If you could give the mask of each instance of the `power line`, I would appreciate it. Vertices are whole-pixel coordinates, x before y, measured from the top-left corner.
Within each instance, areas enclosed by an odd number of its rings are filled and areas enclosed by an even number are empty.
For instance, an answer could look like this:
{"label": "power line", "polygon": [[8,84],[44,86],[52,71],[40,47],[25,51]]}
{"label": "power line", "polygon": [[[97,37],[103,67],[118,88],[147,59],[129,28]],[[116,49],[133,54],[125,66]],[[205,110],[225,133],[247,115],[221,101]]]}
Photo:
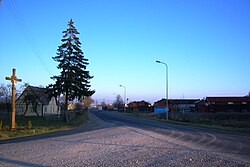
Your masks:
{"label": "power line", "polygon": [[24,20],[19,9],[14,0],[6,0],[7,4],[8,7],[19,29],[24,36],[26,41],[32,49],[35,54],[39,59],[42,64],[43,67],[46,72],[51,76],[52,76],[52,73],[50,71],[43,58],[39,53],[39,52],[38,48],[37,48],[34,40],[27,25]]}

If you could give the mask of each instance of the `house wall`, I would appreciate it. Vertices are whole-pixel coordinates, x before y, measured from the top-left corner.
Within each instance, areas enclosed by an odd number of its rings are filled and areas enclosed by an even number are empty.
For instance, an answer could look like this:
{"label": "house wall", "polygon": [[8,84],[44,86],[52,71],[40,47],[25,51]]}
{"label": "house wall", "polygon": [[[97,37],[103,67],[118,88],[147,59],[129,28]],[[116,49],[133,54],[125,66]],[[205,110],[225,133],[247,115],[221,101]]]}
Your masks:
{"label": "house wall", "polygon": [[166,111],[166,107],[161,106],[157,106],[157,108],[155,105],[154,109],[154,113],[160,114],[161,113],[166,113],[167,109]]}
{"label": "house wall", "polygon": [[213,104],[209,106],[210,111],[213,112],[247,112],[248,110],[248,109],[247,105],[237,104]]}
{"label": "house wall", "polygon": [[203,101],[196,104],[196,110],[199,112],[250,112],[250,103],[249,101],[245,102],[245,99],[244,101],[234,102],[226,102],[228,101],[222,102],[216,102],[212,101],[212,102]]}
{"label": "house wall", "polygon": [[60,111],[56,103],[56,101],[54,97],[52,97],[51,100],[48,105],[44,105],[43,108],[43,114],[45,115],[47,115],[50,114],[48,115],[53,114],[60,114]]}
{"label": "house wall", "polygon": [[[40,116],[45,115],[56,114],[60,114],[60,111],[56,103],[56,101],[54,97],[52,97],[51,100],[48,105],[44,105],[39,102],[38,106],[37,107],[37,111],[39,115]],[[20,98],[16,101],[16,113],[17,115],[21,115],[24,114],[26,108],[26,104],[22,101],[25,101],[23,100],[27,93],[25,91]],[[33,110],[32,105],[30,104],[26,113],[25,116],[37,116],[37,115]]]}
{"label": "house wall", "polygon": [[191,108],[195,108],[195,104],[178,104],[177,106],[176,104],[176,109],[180,111],[187,111],[191,109]]}
{"label": "house wall", "polygon": [[[26,104],[24,103],[16,103],[16,115],[23,115],[26,109]],[[25,115],[26,116],[37,116],[37,115],[33,110],[33,108],[31,104],[28,106],[28,109]],[[40,117],[42,114],[42,106],[43,108],[42,104],[38,104],[37,109],[37,111]]]}
{"label": "house wall", "polygon": [[150,111],[150,106],[151,104],[147,102],[143,101],[139,101],[141,102],[132,102],[128,104],[128,109],[134,111]]}
{"label": "house wall", "polygon": [[128,105],[128,109],[134,111],[138,111],[138,107],[136,103],[131,103],[129,104]]}
{"label": "house wall", "polygon": [[205,105],[205,101],[203,100],[201,101],[197,103],[196,102],[195,108],[197,112],[209,112],[209,108]]}
{"label": "house wall", "polygon": [[[23,115],[26,109],[26,105],[24,101],[24,97],[28,94],[28,90],[27,92],[26,89],[25,90],[21,95],[16,102],[16,115]],[[26,116],[36,116],[36,114],[37,113],[33,112],[33,109],[32,104],[29,104],[28,107],[28,109],[26,113]],[[42,115],[42,104],[40,103],[38,103],[37,110],[38,114],[41,115]]]}

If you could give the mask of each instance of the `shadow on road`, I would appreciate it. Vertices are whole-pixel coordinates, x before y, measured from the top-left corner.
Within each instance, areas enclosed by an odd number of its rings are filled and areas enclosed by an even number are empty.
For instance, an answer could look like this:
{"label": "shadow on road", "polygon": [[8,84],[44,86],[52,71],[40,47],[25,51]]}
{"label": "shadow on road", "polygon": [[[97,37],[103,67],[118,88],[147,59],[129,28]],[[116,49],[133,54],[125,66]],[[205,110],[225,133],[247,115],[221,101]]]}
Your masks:
{"label": "shadow on road", "polygon": [[37,167],[50,167],[48,166],[40,165],[32,163],[22,161],[16,160],[12,160],[0,157],[0,166],[2,162],[3,163],[7,163],[10,164],[14,166],[22,166]]}

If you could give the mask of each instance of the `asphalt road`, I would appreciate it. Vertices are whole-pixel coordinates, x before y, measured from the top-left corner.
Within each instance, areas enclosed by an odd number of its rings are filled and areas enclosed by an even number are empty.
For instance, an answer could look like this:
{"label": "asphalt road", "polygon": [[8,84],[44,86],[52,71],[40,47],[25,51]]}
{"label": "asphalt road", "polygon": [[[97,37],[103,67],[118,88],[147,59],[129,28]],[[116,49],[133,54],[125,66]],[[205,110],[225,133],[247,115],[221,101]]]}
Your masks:
{"label": "asphalt road", "polygon": [[211,130],[187,126],[170,124],[168,123],[136,118],[108,112],[99,112],[97,113],[90,113],[90,121],[85,125],[73,130],[54,133],[33,137],[29,137],[4,141],[0,141],[0,166],[32,166],[36,167],[51,166],[162,166],[250,166],[250,135]]}

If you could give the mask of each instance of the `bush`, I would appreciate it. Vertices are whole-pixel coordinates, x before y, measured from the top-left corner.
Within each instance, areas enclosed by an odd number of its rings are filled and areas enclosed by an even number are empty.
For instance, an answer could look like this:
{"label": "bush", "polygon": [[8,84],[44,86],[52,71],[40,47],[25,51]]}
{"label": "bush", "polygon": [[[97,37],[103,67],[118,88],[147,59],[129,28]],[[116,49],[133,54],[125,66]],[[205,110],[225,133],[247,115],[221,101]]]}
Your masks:
{"label": "bush", "polygon": [[32,123],[30,119],[28,122],[28,129],[32,129]]}
{"label": "bush", "polygon": [[0,120],[0,130],[2,130],[2,123],[3,125],[1,118]]}

